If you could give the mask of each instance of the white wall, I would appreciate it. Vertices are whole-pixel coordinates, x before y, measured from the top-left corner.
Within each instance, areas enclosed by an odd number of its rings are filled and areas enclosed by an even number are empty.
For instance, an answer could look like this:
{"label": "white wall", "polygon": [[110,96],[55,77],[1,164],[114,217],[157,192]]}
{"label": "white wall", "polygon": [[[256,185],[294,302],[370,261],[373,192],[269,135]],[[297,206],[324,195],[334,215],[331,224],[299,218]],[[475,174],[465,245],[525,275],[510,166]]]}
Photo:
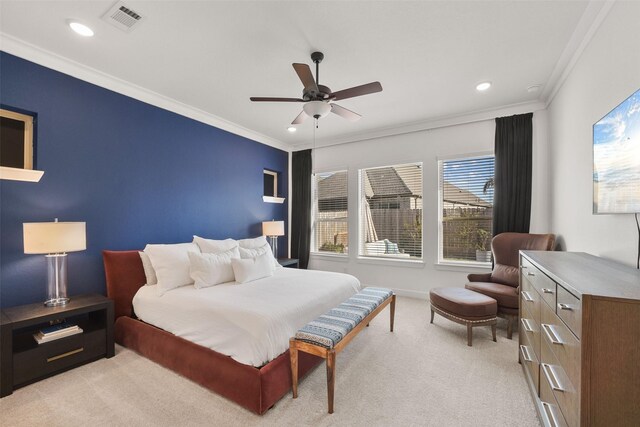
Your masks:
{"label": "white wall", "polygon": [[[338,170],[349,170],[349,247],[353,248],[347,258],[339,259],[313,254],[308,268],[349,273],[359,278],[364,285],[392,287],[398,294],[422,298],[427,298],[429,288],[440,286],[463,286],[468,272],[482,272],[488,269],[437,266],[438,236],[438,178],[437,161],[439,157],[493,152],[495,131],[495,121],[491,119],[477,122],[321,148],[315,150],[314,169],[318,172]],[[423,249],[424,263],[418,265],[395,262],[363,260],[357,258],[358,196],[358,169],[403,163],[423,161],[424,185],[424,212]],[[534,163],[531,232],[547,232],[549,228],[549,212],[547,120],[546,110],[534,111]],[[504,115],[517,114],[523,111],[515,111]]]}
{"label": "white wall", "polygon": [[569,251],[584,251],[635,266],[638,236],[635,227],[633,215],[592,215],[592,125],[640,87],[640,36],[638,32],[640,20],[640,2],[617,1],[587,46],[548,108],[552,192],[551,211],[551,224],[553,232],[559,235],[562,248]]}

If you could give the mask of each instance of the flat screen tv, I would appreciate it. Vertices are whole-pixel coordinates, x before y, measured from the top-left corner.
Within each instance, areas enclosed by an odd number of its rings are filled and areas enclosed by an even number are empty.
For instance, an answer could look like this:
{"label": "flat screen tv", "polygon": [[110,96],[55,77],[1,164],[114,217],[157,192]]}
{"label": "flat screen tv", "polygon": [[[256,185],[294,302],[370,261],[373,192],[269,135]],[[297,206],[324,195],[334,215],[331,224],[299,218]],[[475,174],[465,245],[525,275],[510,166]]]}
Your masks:
{"label": "flat screen tv", "polygon": [[593,213],[598,214],[635,213],[640,212],[640,90],[638,90],[596,123],[593,127],[593,158],[594,162],[593,179],[594,186]]}

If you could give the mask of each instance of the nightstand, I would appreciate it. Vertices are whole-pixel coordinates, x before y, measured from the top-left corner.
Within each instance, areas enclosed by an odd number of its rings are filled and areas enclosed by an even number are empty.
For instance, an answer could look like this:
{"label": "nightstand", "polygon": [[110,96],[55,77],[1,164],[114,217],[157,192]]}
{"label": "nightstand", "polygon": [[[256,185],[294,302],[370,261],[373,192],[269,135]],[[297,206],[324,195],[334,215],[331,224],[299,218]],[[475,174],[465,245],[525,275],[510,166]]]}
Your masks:
{"label": "nightstand", "polygon": [[286,258],[278,258],[278,262],[281,266],[289,268],[299,268],[299,261],[298,259]]}
{"label": "nightstand", "polygon": [[[42,303],[38,303],[4,309],[0,314],[0,397],[10,395],[15,389],[104,357],[113,357],[115,352],[113,332],[114,319],[113,302],[102,295],[82,295],[73,297],[66,306],[45,307]],[[64,319],[77,324],[84,332],[41,344],[36,342],[32,335],[51,322]]]}

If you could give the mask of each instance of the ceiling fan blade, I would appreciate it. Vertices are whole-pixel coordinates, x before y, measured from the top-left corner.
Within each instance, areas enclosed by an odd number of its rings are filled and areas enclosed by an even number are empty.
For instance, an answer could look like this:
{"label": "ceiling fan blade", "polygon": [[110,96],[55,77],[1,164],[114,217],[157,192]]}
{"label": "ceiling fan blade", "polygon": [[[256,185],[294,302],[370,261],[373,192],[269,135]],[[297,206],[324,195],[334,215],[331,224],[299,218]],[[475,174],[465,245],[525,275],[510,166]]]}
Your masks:
{"label": "ceiling fan blade", "polygon": [[306,102],[302,99],[296,98],[290,98],[268,97],[251,97],[250,100],[256,102]]}
{"label": "ceiling fan blade", "polygon": [[305,89],[312,89],[316,92],[319,92],[317,85],[309,66],[307,64],[297,63],[292,63],[293,67],[304,86]]}
{"label": "ceiling fan blade", "polygon": [[350,110],[340,106],[336,104],[331,104],[331,112],[336,114],[352,122],[358,121],[362,116],[361,115]]}
{"label": "ceiling fan blade", "polygon": [[299,124],[305,121],[308,116],[303,110],[292,122],[291,124],[294,125]]}
{"label": "ceiling fan blade", "polygon": [[365,95],[382,91],[382,85],[378,82],[374,82],[366,84],[346,89],[332,93],[331,98],[335,100],[340,100]]}

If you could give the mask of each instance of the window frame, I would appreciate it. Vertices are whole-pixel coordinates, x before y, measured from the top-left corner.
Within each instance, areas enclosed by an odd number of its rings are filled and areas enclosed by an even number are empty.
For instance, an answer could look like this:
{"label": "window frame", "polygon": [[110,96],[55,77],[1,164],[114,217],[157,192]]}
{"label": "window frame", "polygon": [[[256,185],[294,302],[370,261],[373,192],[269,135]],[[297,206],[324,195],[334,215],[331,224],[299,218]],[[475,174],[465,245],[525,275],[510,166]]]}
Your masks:
{"label": "window frame", "polygon": [[[316,175],[343,173],[346,173],[347,207],[346,211],[347,215],[346,222],[347,233],[349,234],[350,227],[349,222],[350,218],[349,203],[349,198],[350,194],[349,189],[349,170],[345,168],[343,169],[338,169],[318,171],[313,171],[311,181],[312,187],[311,228],[310,251],[310,256],[316,256],[340,259],[341,260],[347,260],[349,256],[348,252],[344,253],[325,251],[321,251],[316,248],[316,213],[318,209],[317,187]],[[347,246],[348,248],[349,237],[347,234]]]}
{"label": "window frame", "polygon": [[[425,260],[425,223],[424,219],[425,207],[425,200],[424,195],[425,191],[425,170],[423,161],[406,161],[392,164],[384,164],[372,166],[361,166],[357,171],[358,186],[357,203],[357,218],[356,222],[357,232],[357,250],[356,255],[359,263],[388,265],[397,264],[403,264],[407,266],[423,267]],[[363,182],[362,175],[366,170],[373,169],[407,166],[419,165],[421,172],[422,196],[422,211],[420,216],[421,222],[421,257],[410,257],[404,258],[391,255],[367,255],[364,246],[363,226],[361,226],[362,210],[364,208],[363,199]]]}
{"label": "window frame", "polygon": [[[482,152],[466,153],[448,156],[437,156],[437,193],[438,203],[437,226],[437,231],[438,235],[437,244],[436,266],[451,267],[457,267],[483,269],[492,269],[492,261],[486,262],[458,260],[452,260],[444,259],[443,255],[444,251],[443,242],[443,212],[444,204],[442,191],[443,167],[443,163],[449,161],[457,161],[479,159],[493,157],[495,162],[495,152],[488,151]],[[495,176],[495,163],[494,164],[494,178]]]}

